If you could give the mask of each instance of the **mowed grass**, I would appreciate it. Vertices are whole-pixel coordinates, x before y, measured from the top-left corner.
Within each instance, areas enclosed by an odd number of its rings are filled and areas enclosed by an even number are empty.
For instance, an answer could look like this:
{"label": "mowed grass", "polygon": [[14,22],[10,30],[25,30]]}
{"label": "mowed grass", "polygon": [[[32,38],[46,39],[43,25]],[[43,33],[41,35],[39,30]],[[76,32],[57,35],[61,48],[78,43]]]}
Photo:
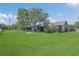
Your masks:
{"label": "mowed grass", "polygon": [[0,55],[3,56],[76,56],[78,55],[79,57],[79,34],[78,32],[74,32],[60,33],[33,33],[19,32],[10,31],[6,31],[1,34],[3,35],[0,35]]}

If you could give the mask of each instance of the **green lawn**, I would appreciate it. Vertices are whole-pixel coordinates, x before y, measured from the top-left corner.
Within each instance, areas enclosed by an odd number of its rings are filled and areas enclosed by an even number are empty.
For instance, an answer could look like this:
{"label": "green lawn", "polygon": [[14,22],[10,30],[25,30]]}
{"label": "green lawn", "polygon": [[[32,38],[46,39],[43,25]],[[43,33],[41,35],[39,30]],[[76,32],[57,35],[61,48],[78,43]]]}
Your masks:
{"label": "green lawn", "polygon": [[20,32],[6,31],[1,35],[0,36],[0,55],[8,56],[6,55],[11,56],[17,56],[15,55],[19,56],[18,55],[28,56],[32,55],[31,56],[35,55],[33,56],[56,56],[56,55],[58,56],[63,55],[61,56],[65,55],[69,56],[72,55],[76,56],[74,55],[79,55],[79,34],[78,32],[74,32],[60,33],[32,33]]}

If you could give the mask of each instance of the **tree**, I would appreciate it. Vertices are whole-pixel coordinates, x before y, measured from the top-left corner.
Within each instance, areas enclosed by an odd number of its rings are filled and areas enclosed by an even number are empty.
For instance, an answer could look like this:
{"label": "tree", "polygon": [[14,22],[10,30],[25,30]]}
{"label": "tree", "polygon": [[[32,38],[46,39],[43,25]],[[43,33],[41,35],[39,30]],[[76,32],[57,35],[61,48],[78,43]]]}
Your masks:
{"label": "tree", "polygon": [[17,24],[15,23],[14,25],[13,23],[10,27],[11,30],[17,30]]}
{"label": "tree", "polygon": [[23,8],[19,8],[18,11],[18,15],[17,20],[18,18],[17,25],[19,30],[25,30],[26,28],[26,24],[28,24],[28,10],[27,10]]}
{"label": "tree", "polygon": [[79,28],[79,21],[75,22],[74,26],[75,28]]}
{"label": "tree", "polygon": [[71,31],[75,31],[75,26],[73,25],[69,25],[70,32]]}
{"label": "tree", "polygon": [[45,21],[48,16],[48,14],[43,12],[42,9],[38,8],[32,8],[29,12],[29,20],[31,25],[32,23],[31,27],[32,25],[32,31],[34,31],[35,27],[35,25],[38,21],[41,25],[41,22]]}
{"label": "tree", "polygon": [[0,28],[5,29],[5,24],[0,24]]}

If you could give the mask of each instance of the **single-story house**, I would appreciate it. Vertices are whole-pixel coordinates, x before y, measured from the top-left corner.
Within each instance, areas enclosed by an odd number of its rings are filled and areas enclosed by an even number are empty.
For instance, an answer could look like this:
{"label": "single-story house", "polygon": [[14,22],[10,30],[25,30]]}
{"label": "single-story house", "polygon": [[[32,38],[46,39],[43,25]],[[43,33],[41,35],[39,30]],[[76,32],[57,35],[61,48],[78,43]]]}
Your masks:
{"label": "single-story house", "polygon": [[[55,27],[55,32],[66,32],[70,31],[67,21],[59,21],[59,22],[47,23],[49,24],[45,26],[49,26],[50,25]],[[44,31],[44,27],[43,23],[39,24],[39,23],[35,25],[35,31],[41,32],[39,31],[43,32]],[[30,31],[33,29],[29,26],[27,30]],[[53,29],[52,28],[52,30],[53,30]]]}
{"label": "single-story house", "polygon": [[54,26],[57,33],[58,32],[66,32],[70,31],[67,21],[58,21],[60,22],[55,22],[51,24],[48,24]]}

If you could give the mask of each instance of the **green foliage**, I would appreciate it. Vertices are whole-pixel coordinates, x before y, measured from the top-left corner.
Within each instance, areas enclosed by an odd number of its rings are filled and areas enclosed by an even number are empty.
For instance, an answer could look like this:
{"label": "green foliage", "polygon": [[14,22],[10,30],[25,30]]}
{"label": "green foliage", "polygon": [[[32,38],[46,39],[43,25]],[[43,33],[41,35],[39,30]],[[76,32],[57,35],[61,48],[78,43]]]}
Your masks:
{"label": "green foliage", "polygon": [[75,31],[75,26],[73,25],[69,25],[70,31]]}
{"label": "green foliage", "polygon": [[0,28],[5,29],[5,24],[0,24]]}
{"label": "green foliage", "polygon": [[18,15],[17,19],[18,19],[17,23],[18,29],[22,30],[26,30],[28,26],[32,27],[32,31],[34,31],[35,27],[35,25],[38,21],[40,23],[46,20],[48,16],[48,14],[43,12],[42,9],[38,8],[33,8],[29,10],[29,11],[23,8],[19,8],[18,11]]}
{"label": "green foliage", "polygon": [[74,26],[75,28],[79,28],[79,22],[77,22],[79,21],[75,22]]}
{"label": "green foliage", "polygon": [[35,24],[38,22],[41,24],[41,22],[45,21],[47,19],[48,15],[48,14],[43,11],[41,10],[43,9],[37,8],[32,8],[29,12],[29,20],[31,24],[32,22],[32,31],[34,31]]}
{"label": "green foliage", "polygon": [[38,8],[32,8],[29,12],[29,19],[31,23],[37,23],[40,19],[41,21],[42,11],[42,10]]}
{"label": "green foliage", "polygon": [[17,30],[17,24],[13,24],[10,26],[10,30]]}
{"label": "green foliage", "polygon": [[52,33],[53,31],[53,29],[47,26],[47,27],[44,28],[44,32],[48,33]]}
{"label": "green foliage", "polygon": [[45,27],[44,28],[44,32],[51,33],[55,32],[55,28],[54,25],[49,25]]}
{"label": "green foliage", "polygon": [[29,23],[28,18],[28,10],[27,10],[23,8],[19,8],[18,11],[18,15],[17,20],[18,18],[17,25],[19,30],[25,30],[27,24]]}

